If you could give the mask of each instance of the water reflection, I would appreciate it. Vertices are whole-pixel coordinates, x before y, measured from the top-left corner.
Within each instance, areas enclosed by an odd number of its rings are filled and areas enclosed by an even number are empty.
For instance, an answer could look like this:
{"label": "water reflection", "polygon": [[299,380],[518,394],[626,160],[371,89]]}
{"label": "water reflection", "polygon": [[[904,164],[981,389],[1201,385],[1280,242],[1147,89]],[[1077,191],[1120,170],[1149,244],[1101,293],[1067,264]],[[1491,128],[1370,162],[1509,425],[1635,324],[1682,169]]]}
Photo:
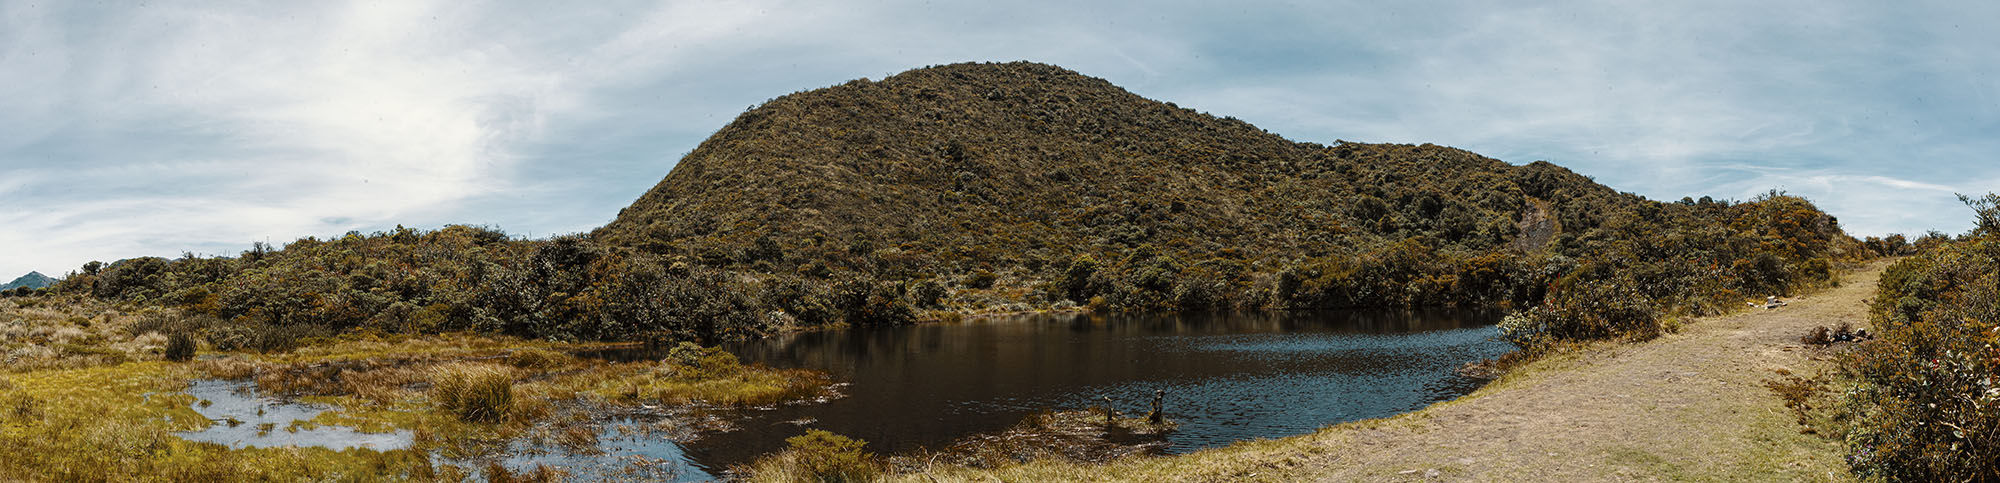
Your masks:
{"label": "water reflection", "polygon": [[199,431],[176,433],[186,440],[224,444],[234,448],[256,447],[315,446],[339,450],[358,448],[387,450],[407,448],[412,442],[412,434],[404,429],[389,433],[364,433],[342,426],[300,426],[296,424],[310,421],[330,408],[259,396],[254,384],[247,381],[196,380],[187,392],[196,398],[191,408],[213,422],[209,427]]}
{"label": "water reflection", "polygon": [[[1046,315],[951,324],[798,334],[728,347],[745,360],[775,366],[819,369],[851,383],[847,397],[825,404],[750,411],[738,431],[706,435],[685,445],[688,458],[714,471],[781,448],[785,439],[812,427],[867,440],[871,451],[890,453],[939,446],[969,435],[1003,430],[1037,411],[1089,407],[1109,395],[1125,413],[1143,413],[1154,389],[1166,389],[1168,414],[1182,423],[1170,439],[1169,452],[1185,452],[1243,440],[1302,434],[1333,423],[1394,415],[1475,390],[1479,382],[1455,375],[1458,365],[1506,353],[1510,346],[1492,339],[1499,313],[1456,311],[1359,311],[1315,313],[1251,314]],[[631,351],[597,355],[614,358],[658,358],[658,352]],[[793,422],[812,420],[805,428]]]}

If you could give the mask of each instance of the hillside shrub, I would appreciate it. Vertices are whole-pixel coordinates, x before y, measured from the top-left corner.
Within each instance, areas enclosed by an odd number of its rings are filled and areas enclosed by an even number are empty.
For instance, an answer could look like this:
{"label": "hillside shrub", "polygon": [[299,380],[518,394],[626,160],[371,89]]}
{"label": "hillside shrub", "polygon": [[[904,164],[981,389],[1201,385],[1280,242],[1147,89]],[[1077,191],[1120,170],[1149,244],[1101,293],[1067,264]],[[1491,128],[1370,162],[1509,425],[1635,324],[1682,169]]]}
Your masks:
{"label": "hillside shrub", "polygon": [[[1895,481],[2000,481],[2000,234],[1978,229],[1961,242],[1931,244],[1884,271],[1869,316],[1878,338],[1864,343],[1843,364],[1845,375],[1857,383],[1843,397],[1842,415],[1848,423],[1843,436],[1850,448],[1849,462],[1859,474]],[[1993,205],[1977,203],[1989,197],[1966,200],[1982,217],[2000,213]]]}

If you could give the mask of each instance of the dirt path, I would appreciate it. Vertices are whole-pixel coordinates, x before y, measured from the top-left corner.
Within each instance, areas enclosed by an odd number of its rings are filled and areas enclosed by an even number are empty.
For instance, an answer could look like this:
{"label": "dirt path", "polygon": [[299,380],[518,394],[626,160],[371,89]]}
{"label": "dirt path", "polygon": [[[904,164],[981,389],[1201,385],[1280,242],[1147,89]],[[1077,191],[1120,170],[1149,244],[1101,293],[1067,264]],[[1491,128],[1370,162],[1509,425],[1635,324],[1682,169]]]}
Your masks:
{"label": "dirt path", "polygon": [[1556,481],[1686,479],[1849,480],[1839,443],[1800,433],[1792,415],[1762,382],[1777,377],[1777,369],[1808,373],[1825,367],[1800,345],[1799,337],[1813,327],[1866,323],[1864,300],[1872,295],[1884,262],[1850,274],[1844,285],[1796,300],[1786,307],[1695,320],[1679,332],[1648,343],[1611,347],[1550,361],[1471,398],[1373,428],[1332,434],[1317,443],[1339,447],[1297,469],[1327,480],[1436,476],[1447,479]]}
{"label": "dirt path", "polygon": [[1180,457],[1143,459],[1096,467],[1038,463],[1000,471],[944,474],[942,479],[1063,480],[1172,480],[1395,481],[1399,480],[1546,481],[1755,480],[1790,481],[1851,481],[1839,442],[1800,433],[1793,416],[1764,384],[1781,369],[1808,375],[1831,365],[1800,345],[1799,337],[1814,326],[1865,325],[1865,306],[1886,261],[1846,274],[1846,284],[1791,301],[1787,307],[1691,320],[1678,332],[1647,343],[1604,346],[1539,361],[1465,398],[1396,417],[1345,424],[1300,437],[1241,444]]}

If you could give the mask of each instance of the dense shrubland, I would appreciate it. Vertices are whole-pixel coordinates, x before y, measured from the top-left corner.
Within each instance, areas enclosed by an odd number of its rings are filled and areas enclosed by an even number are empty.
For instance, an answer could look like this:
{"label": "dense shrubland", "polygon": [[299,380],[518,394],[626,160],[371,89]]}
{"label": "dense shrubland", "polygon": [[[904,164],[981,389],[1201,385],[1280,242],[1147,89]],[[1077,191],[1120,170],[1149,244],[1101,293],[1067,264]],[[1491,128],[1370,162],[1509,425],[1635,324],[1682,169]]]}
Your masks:
{"label": "dense shrubland", "polygon": [[470,331],[570,340],[709,340],[745,337],[796,327],[897,324],[961,314],[1086,306],[1101,310],[1294,309],[1501,305],[1521,310],[1505,327],[1521,346],[1656,333],[1665,317],[1716,312],[1744,300],[1830,282],[1839,264],[1903,246],[1901,240],[1862,245],[1806,200],[1774,192],[1746,202],[1686,199],[1665,204],[1614,190],[1551,163],[1513,165],[1460,150],[1433,146],[1295,143],[1244,123],[1142,98],[1100,80],[1044,64],[944,65],[777,98],[748,111],[685,157],[663,181],[599,231],[549,240],[514,240],[493,229],[459,226],[298,240],[278,250],[260,245],[236,257],[141,258],[86,266],[55,287],[58,293],[176,308],[183,316],[157,330],[199,332],[217,349],[282,350],[306,339],[362,329],[391,333]]}
{"label": "dense shrubland", "polygon": [[2000,481],[2000,347],[2000,240],[2000,196],[1989,194],[1981,198],[1963,198],[1977,213],[1977,229],[1950,242],[1929,235],[1916,249],[1916,254],[1890,267],[1882,277],[1870,312],[1880,338],[1863,344],[1845,362],[1850,389],[1842,393],[1846,440],[1853,450],[1849,460],[1860,473],[1903,481]]}
{"label": "dense shrubland", "polygon": [[790,326],[905,323],[914,316],[899,285],[851,275],[822,281],[804,275],[731,272],[624,249],[609,248],[575,235],[543,241],[512,240],[496,230],[453,225],[433,232],[405,229],[367,235],[353,233],[334,240],[301,239],[280,249],[255,248],[236,257],[136,258],[105,265],[93,263],[63,280],[54,292],[94,297],[141,306],[163,306],[178,310],[133,330],[170,334],[200,332],[215,349],[285,350],[311,339],[354,330],[414,334],[468,331],[560,340],[712,340],[750,336]]}

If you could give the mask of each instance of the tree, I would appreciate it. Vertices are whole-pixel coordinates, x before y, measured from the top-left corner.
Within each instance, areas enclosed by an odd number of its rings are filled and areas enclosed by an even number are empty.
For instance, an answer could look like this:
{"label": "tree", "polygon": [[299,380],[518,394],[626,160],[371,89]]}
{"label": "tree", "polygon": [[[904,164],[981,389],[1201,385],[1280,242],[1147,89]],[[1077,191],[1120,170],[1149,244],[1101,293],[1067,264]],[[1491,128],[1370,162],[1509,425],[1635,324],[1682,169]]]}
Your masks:
{"label": "tree", "polygon": [[1989,193],[1979,198],[1973,198],[1963,194],[1957,194],[1960,200],[1976,212],[1976,226],[1972,233],[1974,237],[2000,235],[2000,194]]}

